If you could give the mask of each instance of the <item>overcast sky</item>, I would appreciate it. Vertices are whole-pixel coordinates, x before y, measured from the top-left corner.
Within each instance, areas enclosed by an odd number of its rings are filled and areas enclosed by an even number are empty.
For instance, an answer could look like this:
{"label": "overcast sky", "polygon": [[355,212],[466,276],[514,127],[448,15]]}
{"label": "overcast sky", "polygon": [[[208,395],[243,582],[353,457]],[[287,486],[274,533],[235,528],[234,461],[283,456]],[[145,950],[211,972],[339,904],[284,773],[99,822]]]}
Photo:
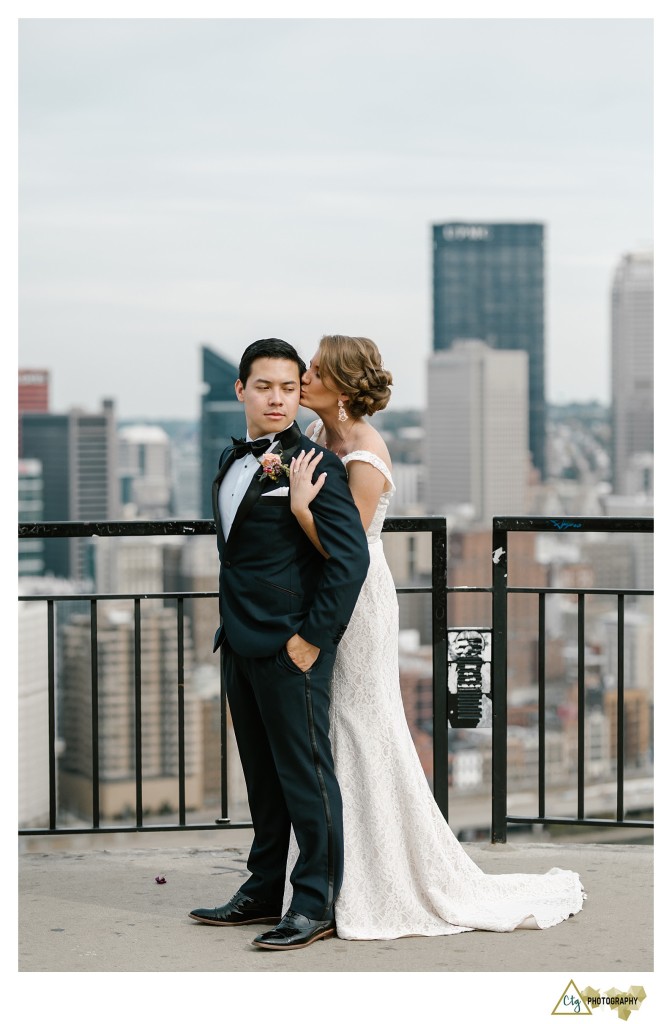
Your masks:
{"label": "overcast sky", "polygon": [[445,219],[543,221],[547,228],[547,397],[552,401],[609,399],[609,293],[611,276],[622,254],[652,244],[652,22],[632,19],[240,20],[35,19],[22,22],[20,33],[20,366],[51,369],[53,409],[98,408],[102,397],[114,397],[120,418],[196,417],[200,403],[200,343],[208,343],[235,362],[249,341],[271,335],[285,338],[310,358],[322,333],[366,334],[377,342],[396,381],[392,408],[422,407],[425,400],[425,361],[431,349],[431,224]]}

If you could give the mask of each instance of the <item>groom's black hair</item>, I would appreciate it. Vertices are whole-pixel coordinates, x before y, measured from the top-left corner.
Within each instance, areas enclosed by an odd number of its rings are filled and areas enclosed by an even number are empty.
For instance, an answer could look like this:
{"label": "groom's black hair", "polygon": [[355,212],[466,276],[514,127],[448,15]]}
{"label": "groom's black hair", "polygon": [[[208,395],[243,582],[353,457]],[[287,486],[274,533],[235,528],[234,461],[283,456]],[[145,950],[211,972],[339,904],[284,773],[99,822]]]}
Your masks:
{"label": "groom's black hair", "polygon": [[306,365],[293,347],[289,343],[276,338],[258,340],[250,344],[242,355],[239,367],[238,376],[244,387],[251,371],[252,364],[256,358],[266,358],[285,359],[295,362],[298,367],[300,380],[306,370]]}

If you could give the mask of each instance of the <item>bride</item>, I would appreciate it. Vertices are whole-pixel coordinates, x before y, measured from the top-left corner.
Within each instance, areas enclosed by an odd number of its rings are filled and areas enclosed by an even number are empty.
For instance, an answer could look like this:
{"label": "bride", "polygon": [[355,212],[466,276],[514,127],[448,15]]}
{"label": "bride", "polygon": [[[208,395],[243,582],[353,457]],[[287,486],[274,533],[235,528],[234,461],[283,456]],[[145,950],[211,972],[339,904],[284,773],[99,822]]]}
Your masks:
{"label": "bride", "polygon": [[[350,623],[337,649],[332,685],[331,736],[336,772],[343,798],[345,850],[344,880],[334,909],[338,936],[345,939],[391,939],[409,935],[444,935],[477,929],[505,932],[519,927],[548,928],[581,911],[584,895],[578,874],[556,868],[543,875],[486,875],[466,854],[437,807],[407,727],[399,684],[398,659],[398,604],[393,580],[384,555],[380,532],[394,489],[388,446],[367,419],[388,404],[393,376],[383,367],[377,346],[368,338],[325,335],[302,380],[301,404],[318,414],[306,432],[311,439],[338,455],[346,468],[353,497],[361,515],[370,548],[370,568]],[[309,505],[324,482],[319,470],[320,453],[309,453],[291,461],[290,484],[291,509],[311,541],[321,550]],[[299,851],[292,842],[290,867]]]}

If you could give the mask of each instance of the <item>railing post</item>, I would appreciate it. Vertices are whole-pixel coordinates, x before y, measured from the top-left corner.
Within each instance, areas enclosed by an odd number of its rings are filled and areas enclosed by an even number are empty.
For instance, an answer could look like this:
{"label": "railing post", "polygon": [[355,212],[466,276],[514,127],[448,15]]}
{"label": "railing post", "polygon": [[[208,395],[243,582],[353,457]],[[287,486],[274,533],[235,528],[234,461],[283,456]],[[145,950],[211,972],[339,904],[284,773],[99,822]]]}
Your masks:
{"label": "railing post", "polygon": [[435,801],[444,816],[448,821],[448,723],[447,706],[448,674],[447,652],[447,535],[445,527],[432,533],[432,596],[431,601],[432,619],[433,675],[433,788]]}
{"label": "railing post", "polygon": [[493,519],[492,584],[493,588],[492,605],[492,813],[491,843],[506,843],[507,833],[507,630],[507,531],[497,526],[497,519]]}
{"label": "railing post", "polygon": [[183,827],[186,821],[185,748],[185,692],[184,629],[184,599],[180,596],[177,600],[177,668],[178,672],[177,685],[178,735],[178,784],[179,824]]}
{"label": "railing post", "polygon": [[91,719],[92,741],[92,819],[93,829],[100,828],[100,776],[99,765],[100,761],[99,750],[99,684],[98,661],[98,602],[92,598],[90,606],[90,618],[91,678]]}
{"label": "railing post", "polygon": [[227,697],[226,676],[224,668],[223,645],[220,649],[219,665],[220,669],[220,774],[221,796],[221,816],[215,820],[218,825],[230,823],[228,807],[228,741],[227,718]]}
{"label": "railing post", "polygon": [[546,623],[546,595],[540,592],[538,602],[538,656],[537,660],[538,684],[538,816],[544,819],[546,812],[546,804],[545,800],[546,790],[546,672],[545,649]]}
{"label": "railing post", "polygon": [[624,655],[625,649],[624,640],[625,606],[623,594],[619,594],[617,600],[617,771],[616,818],[619,822],[624,820],[624,775],[625,753],[625,710],[624,687]]}
{"label": "railing post", "polygon": [[578,635],[577,696],[578,710],[577,763],[577,816],[580,821],[585,817],[585,758],[586,754],[585,729],[586,694],[585,685],[585,594],[581,593],[578,597],[578,614],[577,631]]}
{"label": "railing post", "polygon": [[143,794],[142,771],[142,692],[141,633],[141,620],[140,599],[136,597],[134,601],[134,707],[135,729],[135,781],[136,803],[136,824],[138,828],[142,827],[143,821]]}
{"label": "railing post", "polygon": [[55,616],[54,601],[50,599],[47,602],[48,624],[48,729],[49,745],[48,752],[49,774],[49,827],[53,832],[56,828],[57,814],[57,779],[56,756],[56,709],[55,682],[56,678],[55,657]]}

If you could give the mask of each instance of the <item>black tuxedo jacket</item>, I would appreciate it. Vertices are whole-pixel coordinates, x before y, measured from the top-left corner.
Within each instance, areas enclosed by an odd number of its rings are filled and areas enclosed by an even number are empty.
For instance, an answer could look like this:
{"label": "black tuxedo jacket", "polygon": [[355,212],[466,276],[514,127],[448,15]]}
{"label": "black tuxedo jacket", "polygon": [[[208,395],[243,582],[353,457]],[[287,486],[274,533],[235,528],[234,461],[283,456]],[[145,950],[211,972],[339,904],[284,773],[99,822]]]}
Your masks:
{"label": "black tuxedo jacket", "polygon": [[324,453],[315,473],[327,472],[327,480],[310,506],[321,545],[331,556],[326,560],[312,544],[291,512],[289,495],[264,497],[265,493],[290,484],[284,473],[277,482],[256,473],[233,520],[228,540],[224,539],[218,504],[219,487],[233,460],[233,446],[227,447],[220,457],[219,470],[213,483],[212,494],[220,563],[219,594],[220,625],[213,640],[215,652],[225,639],[234,652],[246,657],[264,657],[277,652],[294,633],[322,650],[333,651],[344,634],[369,566],[368,544],[357,508],[352,498],[343,464],[334,454],[308,440],[295,423],[277,438],[282,446],[282,461],[288,465],[293,455],[315,448]]}

